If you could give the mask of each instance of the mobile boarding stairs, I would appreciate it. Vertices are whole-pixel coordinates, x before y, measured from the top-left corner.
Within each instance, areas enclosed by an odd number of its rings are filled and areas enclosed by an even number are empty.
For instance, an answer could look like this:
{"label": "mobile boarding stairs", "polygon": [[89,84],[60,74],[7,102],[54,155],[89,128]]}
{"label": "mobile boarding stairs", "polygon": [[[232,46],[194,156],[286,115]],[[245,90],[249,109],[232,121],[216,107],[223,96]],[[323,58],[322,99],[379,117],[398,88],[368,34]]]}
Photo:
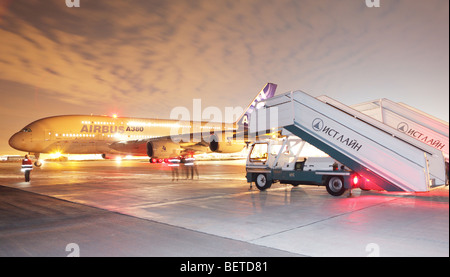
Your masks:
{"label": "mobile boarding stairs", "polygon": [[[385,98],[354,105],[352,107],[353,109],[370,116],[385,124],[390,126],[407,135],[413,138],[431,146],[443,152],[444,157],[447,164],[449,161],[449,123],[402,103],[397,103]],[[325,96],[321,96],[317,98],[324,102],[333,100]]]}
{"label": "mobile boarding stairs", "polygon": [[[252,113],[249,122],[249,133],[261,135],[277,130],[284,129],[326,153],[334,159],[359,175],[365,182],[358,182],[358,187],[365,190],[376,190],[418,192],[427,192],[432,188],[446,184],[445,160],[442,152],[403,133],[371,117],[334,100],[330,98],[322,101],[300,91],[294,91],[277,96],[266,101],[265,105]],[[351,182],[346,188],[353,188]]]}

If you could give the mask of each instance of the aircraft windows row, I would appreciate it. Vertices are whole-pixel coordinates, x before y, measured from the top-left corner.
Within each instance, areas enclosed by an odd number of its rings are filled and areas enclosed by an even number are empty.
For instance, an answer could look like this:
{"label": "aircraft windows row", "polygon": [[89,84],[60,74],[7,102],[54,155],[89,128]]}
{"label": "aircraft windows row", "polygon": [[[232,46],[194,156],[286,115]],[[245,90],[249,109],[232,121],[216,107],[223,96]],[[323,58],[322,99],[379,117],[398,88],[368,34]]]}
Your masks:
{"label": "aircraft windows row", "polygon": [[111,135],[107,135],[108,138],[120,138],[118,139],[133,138],[143,139],[150,138],[156,138],[157,136],[140,135],[125,135],[117,134],[113,134]]}
{"label": "aircraft windows row", "polygon": [[[159,123],[151,122],[141,122],[131,121],[127,123],[128,126],[139,127],[157,127],[186,128],[194,128],[189,124],[171,123],[167,123],[157,122]],[[212,129],[219,130],[222,128],[218,126],[201,126],[202,129]],[[193,126],[196,127],[198,126]]]}
{"label": "aircraft windows row", "polygon": [[101,122],[87,121],[83,121],[80,123],[84,124],[88,124],[103,125],[115,125],[115,122]]}
{"label": "aircraft windows row", "polygon": [[[95,135],[91,134],[62,134],[63,137],[95,137]],[[54,135],[58,137],[59,136],[58,134]]]}
{"label": "aircraft windows row", "polygon": [[[116,134],[112,135],[108,134],[107,137],[110,138],[132,138],[155,138],[155,136],[136,135],[124,135]],[[59,137],[60,135],[63,137],[96,137],[96,135],[94,134],[55,134],[56,137]],[[105,136],[105,134],[102,134],[102,136]]]}

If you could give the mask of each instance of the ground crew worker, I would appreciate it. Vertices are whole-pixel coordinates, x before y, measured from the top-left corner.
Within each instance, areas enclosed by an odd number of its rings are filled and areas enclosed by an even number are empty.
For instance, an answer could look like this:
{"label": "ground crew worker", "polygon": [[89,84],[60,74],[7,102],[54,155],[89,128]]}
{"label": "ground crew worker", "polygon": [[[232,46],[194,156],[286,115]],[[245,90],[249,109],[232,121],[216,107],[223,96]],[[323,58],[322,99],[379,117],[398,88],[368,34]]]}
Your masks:
{"label": "ground crew worker", "polygon": [[29,155],[25,155],[24,159],[22,161],[22,171],[24,172],[25,176],[25,182],[30,182],[30,174],[33,169],[33,165],[32,161],[29,157]]}
{"label": "ground crew worker", "polygon": [[191,177],[192,180],[194,177],[194,172],[196,173],[197,177],[198,180],[199,176],[196,164],[195,163],[195,158],[191,156],[192,157],[188,157],[185,159],[186,175],[186,179],[189,179],[189,174]]}
{"label": "ground crew worker", "polygon": [[171,167],[172,175],[172,181],[178,181],[179,173],[180,172],[178,172],[181,160],[179,157],[174,157],[176,158],[170,158],[168,161],[168,166]]}

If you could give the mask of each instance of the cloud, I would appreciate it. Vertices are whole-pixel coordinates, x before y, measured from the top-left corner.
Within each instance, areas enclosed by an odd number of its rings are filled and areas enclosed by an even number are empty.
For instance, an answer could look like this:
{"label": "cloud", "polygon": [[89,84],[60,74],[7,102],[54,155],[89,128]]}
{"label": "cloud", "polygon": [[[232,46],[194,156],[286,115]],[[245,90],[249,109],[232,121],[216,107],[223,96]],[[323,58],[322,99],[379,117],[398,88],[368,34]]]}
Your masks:
{"label": "cloud", "polygon": [[443,62],[442,56],[448,57],[448,43],[440,37],[446,30],[448,42],[448,27],[440,27],[442,23],[448,22],[448,12],[441,12],[448,4],[441,1],[382,1],[382,8],[367,8],[362,0],[333,1],[329,0],[317,1],[310,0],[298,1],[283,0],[233,1],[115,1],[81,0],[81,8],[67,8],[63,0],[41,1],[18,0],[10,3],[0,29],[0,35],[5,43],[0,44],[0,78],[43,89],[47,94],[71,104],[97,106],[122,106],[125,111],[142,116],[168,116],[170,109],[177,105],[191,106],[192,98],[202,98],[205,105],[245,106],[264,83],[268,81],[280,83],[279,89],[303,89],[314,94],[328,93],[335,96],[353,97],[365,91],[365,99],[360,95],[355,98],[368,101],[377,90],[389,92],[410,89],[412,81],[422,77],[425,87],[436,81],[436,73],[441,76],[442,69],[448,62]]}
{"label": "cloud", "polygon": [[180,105],[192,109],[192,98],[202,98],[202,107],[245,107],[266,82],[278,83],[278,93],[299,89],[315,95],[326,94],[348,105],[384,97],[407,104],[448,121],[449,83],[449,2],[440,0],[381,0],[381,8],[367,8],[364,0],[244,0],[194,0],[139,0],[127,1],[81,0],[81,8],[67,8],[64,0],[0,0],[0,87],[3,136],[0,141],[0,149],[9,149],[7,142],[10,134],[37,118],[51,115],[84,113],[105,114],[116,111],[125,116],[168,118],[172,108]]}

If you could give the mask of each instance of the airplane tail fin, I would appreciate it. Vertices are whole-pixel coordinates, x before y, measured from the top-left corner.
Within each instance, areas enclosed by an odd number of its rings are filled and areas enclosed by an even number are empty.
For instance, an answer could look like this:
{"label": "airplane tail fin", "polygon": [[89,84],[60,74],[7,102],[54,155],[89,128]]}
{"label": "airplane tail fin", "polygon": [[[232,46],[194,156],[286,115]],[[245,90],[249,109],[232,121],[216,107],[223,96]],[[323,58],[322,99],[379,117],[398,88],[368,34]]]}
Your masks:
{"label": "airplane tail fin", "polygon": [[245,128],[249,127],[248,126],[248,120],[249,116],[254,110],[259,108],[258,104],[274,96],[276,91],[277,85],[272,83],[267,83],[264,87],[257,95],[250,104],[244,112],[236,122],[237,126],[240,128],[244,127]]}

